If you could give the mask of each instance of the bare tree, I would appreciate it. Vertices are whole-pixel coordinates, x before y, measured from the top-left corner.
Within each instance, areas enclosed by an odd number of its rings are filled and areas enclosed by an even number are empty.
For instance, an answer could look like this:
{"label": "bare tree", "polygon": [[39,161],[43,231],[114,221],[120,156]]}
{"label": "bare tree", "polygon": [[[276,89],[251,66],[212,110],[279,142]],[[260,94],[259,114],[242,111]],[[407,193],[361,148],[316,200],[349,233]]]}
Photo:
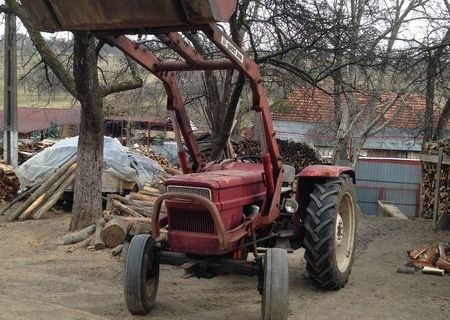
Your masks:
{"label": "bare tree", "polygon": [[73,230],[81,228],[93,222],[101,215],[102,207],[101,189],[102,185],[103,143],[103,98],[114,93],[137,88],[142,86],[142,81],[136,72],[132,72],[132,77],[128,80],[112,82],[103,85],[99,84],[97,65],[97,59],[103,43],[97,43],[91,34],[82,32],[74,34],[73,69],[61,62],[57,53],[52,50],[43,36],[33,25],[20,3],[14,0],[6,0],[6,6],[0,6],[1,11],[15,14],[22,22],[41,57],[43,63],[59,80],[64,87],[81,105],[81,120],[77,159],[78,163],[75,186],[73,213],[70,229]]}

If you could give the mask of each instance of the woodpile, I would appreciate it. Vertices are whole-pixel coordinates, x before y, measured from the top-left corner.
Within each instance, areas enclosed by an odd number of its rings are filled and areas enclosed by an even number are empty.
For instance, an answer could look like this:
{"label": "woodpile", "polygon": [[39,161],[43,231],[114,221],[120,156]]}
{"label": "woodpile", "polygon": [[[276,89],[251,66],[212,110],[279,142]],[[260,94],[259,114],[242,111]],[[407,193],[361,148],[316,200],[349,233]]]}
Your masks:
{"label": "woodpile", "polygon": [[144,146],[135,145],[132,149],[133,151],[137,153],[145,156],[159,163],[168,174],[175,175],[181,174],[177,169],[177,168],[170,163],[165,157],[156,153],[148,147]]}
{"label": "woodpile", "polygon": [[[297,173],[307,166],[317,164],[321,164],[322,162],[319,155],[313,148],[306,144],[300,142],[296,142],[277,139],[278,144],[283,163],[291,165],[295,167]],[[236,154],[240,157],[245,156],[260,155],[261,151],[260,143],[255,141],[243,141],[233,144]]]}
{"label": "woodpile", "polygon": [[[73,182],[75,178],[75,171],[77,166],[75,157],[74,157],[55,171],[45,182],[38,186],[28,190],[29,198],[23,202],[20,206],[8,214],[8,221],[20,220],[22,221],[28,219],[39,219],[43,216],[54,206],[65,191]],[[13,201],[17,202],[23,195]]]}
{"label": "woodpile", "polygon": [[[446,139],[438,141],[427,143],[424,150],[424,154],[432,156],[431,161],[423,161],[424,178],[421,197],[422,209],[422,217],[429,218],[433,217],[433,212],[435,200],[435,192],[437,180],[437,159],[439,154],[439,150],[443,148],[444,157],[450,156],[450,139]],[[450,165],[444,163],[441,165],[438,198],[438,213],[450,212]]]}
{"label": "woodpile", "polygon": [[13,168],[11,166],[1,163],[0,164],[0,202],[11,201],[16,195],[19,189],[20,185],[19,181],[17,177],[14,172]]}
{"label": "woodpile", "polygon": [[[133,236],[141,234],[151,234],[152,221],[151,217],[156,199],[165,192],[165,187],[161,182],[165,179],[160,177],[160,181],[146,186],[137,193],[131,193],[125,196],[110,193],[107,197],[107,205],[102,217],[95,223],[81,230],[65,235],[62,240],[62,244],[70,246],[67,251],[72,252],[80,248],[85,248],[95,251],[102,250],[106,248],[111,249],[111,254],[114,256],[126,254],[129,242]],[[163,205],[161,213],[163,214],[167,211]],[[162,228],[161,235],[166,234],[166,230]]]}
{"label": "woodpile", "polygon": [[[140,234],[150,234],[152,221],[151,217],[153,212],[155,202],[161,195],[164,191],[164,186],[160,183],[153,183],[155,184],[145,186],[144,189],[137,193],[131,193],[125,197],[113,194],[108,195],[108,199],[106,209],[104,213],[103,219],[106,223],[98,233],[97,237],[100,248],[102,243],[109,248],[114,248],[122,244],[130,237]],[[163,206],[162,213],[164,214],[166,209]]]}
{"label": "woodpile", "polygon": [[[323,163],[319,154],[310,146],[303,143],[277,139],[277,141],[283,161],[283,163],[291,165],[295,167],[297,173],[307,166],[317,164],[321,164]],[[234,149],[233,155],[231,151],[222,158],[232,158],[235,156],[239,157],[250,156],[259,156],[261,153],[261,147],[259,141],[245,140],[238,142],[231,142],[232,146],[227,149]],[[212,151],[212,146],[213,144],[211,134],[206,133],[195,136],[201,153],[204,159],[209,159]]]}
{"label": "woodpile", "polygon": [[49,139],[45,139],[41,141],[37,142],[28,139],[26,140],[21,140],[19,143],[19,162],[20,164],[26,161],[38,153],[49,147],[53,145],[57,142],[57,140]]}

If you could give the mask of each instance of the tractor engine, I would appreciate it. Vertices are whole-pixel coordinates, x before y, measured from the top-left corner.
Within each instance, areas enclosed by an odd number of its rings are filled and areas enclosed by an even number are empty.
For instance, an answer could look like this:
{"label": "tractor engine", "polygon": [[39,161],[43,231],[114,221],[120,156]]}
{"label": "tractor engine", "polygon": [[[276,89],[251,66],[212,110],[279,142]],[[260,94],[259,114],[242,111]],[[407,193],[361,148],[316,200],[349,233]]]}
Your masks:
{"label": "tractor engine", "polygon": [[[226,232],[230,231],[240,226],[247,216],[258,212],[266,196],[266,189],[263,179],[262,166],[255,164],[245,164],[246,170],[238,170],[240,163],[231,163],[227,165],[227,170],[214,170],[218,167],[211,167],[210,171],[179,176],[166,180],[167,193],[197,195],[216,207]],[[171,251],[191,254],[212,255],[222,255],[234,251],[239,244],[237,240],[225,248],[220,248],[216,225],[213,218],[213,214],[207,206],[198,201],[194,201],[168,198],[165,202],[167,210],[168,232],[168,240]]]}

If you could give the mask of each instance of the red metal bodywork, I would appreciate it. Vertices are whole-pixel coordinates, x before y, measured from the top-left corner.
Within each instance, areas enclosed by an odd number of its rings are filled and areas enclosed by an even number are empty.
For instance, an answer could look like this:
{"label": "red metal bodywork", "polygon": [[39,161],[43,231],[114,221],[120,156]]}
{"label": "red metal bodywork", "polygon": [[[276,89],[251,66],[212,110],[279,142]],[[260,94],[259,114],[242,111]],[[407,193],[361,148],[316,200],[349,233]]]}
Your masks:
{"label": "red metal bodywork", "polygon": [[[168,237],[170,248],[174,251],[195,254],[219,255],[227,252],[234,251],[238,245],[237,241],[226,243],[222,249],[219,245],[218,227],[214,224],[213,215],[218,215],[223,227],[224,232],[226,233],[241,227],[247,217],[243,215],[244,207],[250,204],[262,204],[266,197],[266,189],[263,178],[261,166],[249,164],[243,164],[248,167],[246,171],[233,169],[233,164],[229,163],[229,169],[224,169],[184,175],[168,179],[165,183],[168,187],[172,186],[183,187],[206,188],[212,193],[210,201],[218,213],[210,212],[207,206],[200,204],[196,201],[191,201],[187,199],[178,200],[170,198],[166,202],[168,222]],[[241,230],[244,237],[250,230],[251,224]]]}

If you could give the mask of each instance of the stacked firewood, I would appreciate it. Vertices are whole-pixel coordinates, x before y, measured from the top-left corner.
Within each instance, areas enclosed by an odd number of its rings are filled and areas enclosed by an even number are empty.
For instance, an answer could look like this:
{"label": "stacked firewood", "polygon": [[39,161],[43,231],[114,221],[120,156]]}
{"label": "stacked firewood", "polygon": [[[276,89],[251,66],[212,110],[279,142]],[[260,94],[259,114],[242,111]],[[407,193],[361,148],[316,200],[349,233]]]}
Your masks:
{"label": "stacked firewood", "polygon": [[[137,193],[131,193],[123,198],[123,196],[110,194],[108,198],[107,206],[103,216],[106,223],[104,227],[98,231],[100,238],[95,241],[103,244],[109,248],[114,248],[125,242],[127,238],[140,234],[150,234],[152,221],[151,217],[155,206],[155,202],[161,195],[164,191],[164,186],[158,182],[153,184],[144,186],[146,187]],[[167,212],[163,206],[162,213]]]}
{"label": "stacked firewood", "polygon": [[[297,173],[307,166],[317,164],[321,164],[322,162],[319,155],[313,148],[308,145],[303,143],[277,139],[278,144],[283,163],[294,166]],[[236,154],[241,157],[244,156],[260,155],[261,151],[261,147],[259,142],[247,140],[249,141],[243,141],[233,144]]]}
{"label": "stacked firewood", "polygon": [[[320,156],[316,150],[310,146],[304,143],[284,140],[277,139],[278,144],[283,163],[295,166],[296,172],[300,172],[304,168],[310,165],[323,163]],[[243,140],[244,141],[237,142],[233,141],[231,146],[234,152],[237,157],[250,156],[259,156],[261,153],[261,146],[259,141]],[[199,149],[204,159],[209,159],[212,151],[212,146],[213,144],[211,135],[207,133],[196,136],[196,138]],[[232,154],[228,154],[225,158],[230,158]]]}
{"label": "stacked firewood", "polygon": [[19,189],[20,184],[18,179],[14,172],[13,168],[11,166],[1,163],[0,164],[0,202],[6,201],[10,201],[14,198],[16,194]]}
{"label": "stacked firewood", "polygon": [[159,163],[167,173],[174,175],[176,175],[180,174],[176,167],[171,164],[165,157],[156,153],[148,147],[138,145],[134,145],[136,146],[133,146],[132,150],[137,153],[145,156]]}
{"label": "stacked firewood", "polygon": [[37,142],[27,139],[29,140],[21,140],[19,144],[19,163],[22,163],[26,161],[38,153],[51,146],[55,144],[58,141],[51,139],[45,139],[39,142]]}
{"label": "stacked firewood", "polygon": [[18,220],[22,221],[28,219],[39,219],[49,211],[55,205],[67,188],[69,186],[75,181],[75,173],[77,165],[76,162],[76,156],[55,171],[45,182],[28,190],[13,202],[17,202],[22,199],[23,199],[25,195],[29,195],[29,198],[23,202],[20,206],[8,214],[8,220],[11,221]]}
{"label": "stacked firewood", "polygon": [[[433,215],[433,211],[434,207],[437,172],[437,164],[432,162],[423,162],[424,177],[421,200],[422,206],[422,216],[430,219]],[[438,213],[450,212],[450,166],[442,163],[440,175],[440,186],[438,196]],[[445,139],[443,140],[427,143],[424,149],[424,154],[438,156],[440,148],[443,148],[443,154],[450,157],[450,139]]]}

